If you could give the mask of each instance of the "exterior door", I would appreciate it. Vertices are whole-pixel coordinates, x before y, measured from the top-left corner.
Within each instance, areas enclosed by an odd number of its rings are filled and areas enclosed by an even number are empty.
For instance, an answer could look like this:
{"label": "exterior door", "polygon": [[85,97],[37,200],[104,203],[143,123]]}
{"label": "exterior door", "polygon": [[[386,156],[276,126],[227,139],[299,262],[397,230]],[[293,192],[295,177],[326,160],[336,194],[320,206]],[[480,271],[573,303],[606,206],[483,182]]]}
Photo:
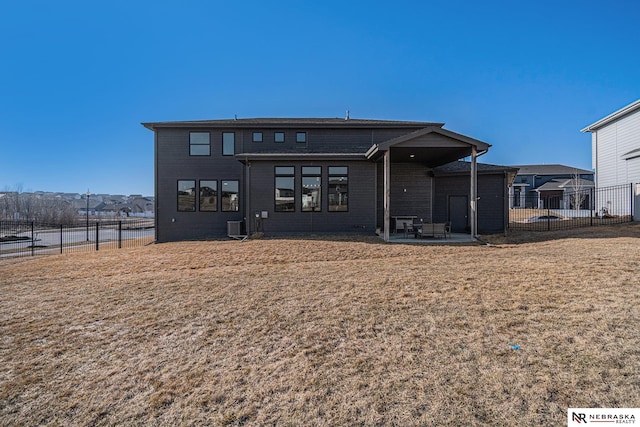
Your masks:
{"label": "exterior door", "polygon": [[469,222],[468,223],[469,211],[468,196],[449,196],[448,201],[448,214],[452,232],[468,232]]}

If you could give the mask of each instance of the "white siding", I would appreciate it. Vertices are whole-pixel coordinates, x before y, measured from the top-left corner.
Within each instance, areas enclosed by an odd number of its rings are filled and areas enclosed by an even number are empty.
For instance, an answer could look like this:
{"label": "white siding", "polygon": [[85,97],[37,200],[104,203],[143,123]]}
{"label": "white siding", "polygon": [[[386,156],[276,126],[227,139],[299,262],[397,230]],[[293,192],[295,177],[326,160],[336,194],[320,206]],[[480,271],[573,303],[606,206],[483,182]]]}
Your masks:
{"label": "white siding", "polygon": [[597,184],[600,188],[609,186],[627,184],[632,182],[640,183],[640,163],[634,159],[627,160],[623,158],[626,153],[636,149],[640,149],[640,110],[605,126],[594,133],[594,137],[598,139],[593,155],[597,157],[596,162]]}

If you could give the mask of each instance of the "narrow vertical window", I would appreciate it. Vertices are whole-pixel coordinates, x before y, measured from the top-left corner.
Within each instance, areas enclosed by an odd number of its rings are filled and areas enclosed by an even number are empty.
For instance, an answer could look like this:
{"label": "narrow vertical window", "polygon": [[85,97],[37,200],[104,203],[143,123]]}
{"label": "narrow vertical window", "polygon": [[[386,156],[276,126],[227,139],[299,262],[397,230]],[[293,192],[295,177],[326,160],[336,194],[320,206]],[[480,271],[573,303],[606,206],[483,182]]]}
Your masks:
{"label": "narrow vertical window", "polygon": [[190,156],[210,156],[210,136],[209,132],[190,132],[189,136],[190,152]]}
{"label": "narrow vertical window", "polygon": [[307,133],[305,132],[297,132],[296,135],[296,142],[299,143],[306,143],[307,141]]}
{"label": "narrow vertical window", "polygon": [[279,143],[283,143],[285,140],[285,136],[284,132],[275,132],[274,135],[274,142]]}
{"label": "narrow vertical window", "polygon": [[199,187],[199,211],[217,211],[217,180],[201,180]]}
{"label": "narrow vertical window", "polygon": [[222,145],[222,150],[223,150],[222,154],[226,156],[231,156],[235,154],[235,133],[231,132],[224,132],[222,135],[223,144]]}
{"label": "narrow vertical window", "polygon": [[222,180],[221,183],[221,201],[222,211],[229,212],[239,212],[239,181],[235,180]]}
{"label": "narrow vertical window", "polygon": [[177,188],[177,210],[183,212],[194,212],[196,209],[196,180],[179,180]]}
{"label": "narrow vertical window", "polygon": [[316,212],[321,210],[321,167],[302,167],[302,212]]}
{"label": "narrow vertical window", "polygon": [[295,168],[292,166],[284,166],[282,167],[275,167],[275,212],[295,212]]}
{"label": "narrow vertical window", "polygon": [[328,167],[328,210],[331,212],[344,212],[348,211],[348,167]]}

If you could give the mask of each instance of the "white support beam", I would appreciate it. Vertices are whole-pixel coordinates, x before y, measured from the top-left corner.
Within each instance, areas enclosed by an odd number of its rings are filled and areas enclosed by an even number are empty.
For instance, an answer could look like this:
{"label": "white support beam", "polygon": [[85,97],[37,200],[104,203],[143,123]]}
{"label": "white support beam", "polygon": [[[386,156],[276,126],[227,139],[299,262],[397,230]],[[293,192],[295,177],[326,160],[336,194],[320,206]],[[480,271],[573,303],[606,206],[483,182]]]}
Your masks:
{"label": "white support beam", "polygon": [[390,148],[385,152],[383,161],[384,165],[383,167],[384,171],[384,202],[383,200],[384,208],[384,238],[385,242],[388,242],[390,238]]}
{"label": "white support beam", "polygon": [[471,164],[470,183],[470,212],[471,216],[470,220],[471,236],[474,240],[477,236],[477,148],[472,144]]}

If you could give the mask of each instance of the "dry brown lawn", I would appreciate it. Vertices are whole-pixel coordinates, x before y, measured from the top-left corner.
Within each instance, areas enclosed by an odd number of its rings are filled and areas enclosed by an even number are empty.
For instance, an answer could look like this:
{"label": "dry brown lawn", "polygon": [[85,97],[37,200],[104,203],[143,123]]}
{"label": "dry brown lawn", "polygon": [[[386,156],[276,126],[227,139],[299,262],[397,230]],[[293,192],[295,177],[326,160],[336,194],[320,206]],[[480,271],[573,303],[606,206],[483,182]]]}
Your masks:
{"label": "dry brown lawn", "polygon": [[528,244],[526,236],[492,239],[492,246],[441,246],[385,244],[375,238],[188,242],[128,249],[0,261],[0,425],[405,425],[565,425],[567,407],[640,407],[640,224],[628,224],[591,230],[538,235]]}

